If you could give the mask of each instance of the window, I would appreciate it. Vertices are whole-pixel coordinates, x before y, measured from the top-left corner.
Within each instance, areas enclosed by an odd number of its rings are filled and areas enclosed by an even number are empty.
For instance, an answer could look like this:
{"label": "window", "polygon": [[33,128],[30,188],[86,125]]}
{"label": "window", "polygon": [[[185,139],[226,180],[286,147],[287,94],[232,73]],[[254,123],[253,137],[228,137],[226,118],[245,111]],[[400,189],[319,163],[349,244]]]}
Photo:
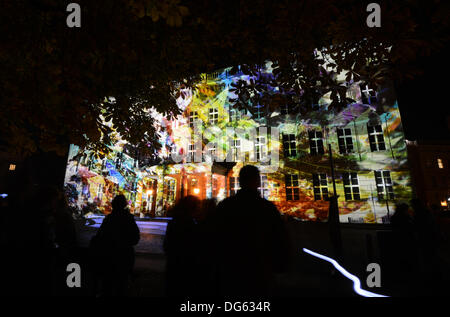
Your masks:
{"label": "window", "polygon": [[360,196],[359,183],[357,173],[344,173],[343,176],[344,189],[345,197],[346,200],[360,200]]}
{"label": "window", "polygon": [[239,161],[240,157],[240,153],[241,143],[240,139],[234,139],[232,140],[231,141],[231,160],[235,162]]}
{"label": "window", "polygon": [[261,174],[260,177],[260,182],[261,184],[259,190],[260,188],[261,195],[263,198],[268,199],[269,193],[268,184],[267,175]]}
{"label": "window", "polygon": [[324,154],[323,139],[323,135],[322,131],[310,130],[308,133],[309,137],[310,149],[310,153],[313,155]]}
{"label": "window", "polygon": [[299,200],[299,193],[300,189],[299,188],[299,184],[298,175],[296,174],[288,174],[286,175],[285,176],[286,198],[287,201],[294,200]]}
{"label": "window", "polygon": [[195,146],[195,142],[191,142],[193,143],[189,144],[188,155],[188,162],[194,162],[195,153],[196,151]]}
{"label": "window", "polygon": [[174,201],[175,197],[175,180],[173,179],[169,179],[165,181],[166,195],[166,201],[170,203],[171,203]]}
{"label": "window", "polygon": [[230,195],[235,195],[238,191],[240,189],[238,177],[230,177]]}
{"label": "window", "polygon": [[328,199],[328,190],[327,175],[323,173],[319,173],[321,174],[313,174],[313,178],[314,198],[316,200],[324,200]]}
{"label": "window", "polygon": [[351,130],[350,128],[338,128],[337,130],[338,138],[339,150],[341,154],[351,153],[355,150],[354,149]]}
{"label": "window", "polygon": [[372,152],[386,150],[383,133],[381,125],[377,125],[371,126],[367,125],[368,130],[370,147]]}
{"label": "window", "polygon": [[97,198],[100,200],[102,200],[103,192],[103,184],[99,184],[98,186],[97,193]]}
{"label": "window", "polygon": [[211,161],[215,160],[217,151],[217,143],[208,143],[208,147],[207,152],[208,150],[208,156],[210,157]]}
{"label": "window", "polygon": [[256,160],[258,161],[265,160],[267,157],[267,152],[266,137],[259,136],[261,137],[256,137],[255,149],[256,155]]}
{"label": "window", "polygon": [[284,156],[287,157],[294,157],[297,155],[296,146],[296,139],[295,134],[283,134],[283,142]]}
{"label": "window", "polygon": [[377,102],[377,96],[376,91],[372,89],[366,84],[360,84],[361,95],[361,99],[363,104],[372,104]]}
{"label": "window", "polygon": [[240,120],[241,120],[242,112],[241,110],[237,109],[231,109],[230,108],[229,113],[230,122],[236,122]]}
{"label": "window", "polygon": [[189,115],[189,124],[191,128],[194,128],[194,121],[195,123],[198,119],[198,112],[196,111],[191,111]]}
{"label": "window", "polygon": [[292,108],[291,105],[287,104],[286,105],[282,105],[280,108],[280,112],[282,115],[286,115],[291,113],[292,112]]}
{"label": "window", "polygon": [[375,175],[377,187],[377,191],[379,200],[394,199],[394,195],[393,186],[390,173],[389,171],[374,171]]}
{"label": "window", "polygon": [[438,158],[437,161],[437,162],[439,169],[443,169],[444,168],[443,164],[442,159]]}
{"label": "window", "polygon": [[253,108],[255,108],[254,117],[256,119],[260,119],[264,118],[265,114],[265,110],[264,106],[260,105],[258,105]]}
{"label": "window", "polygon": [[213,125],[218,123],[218,108],[209,108],[209,123]]}

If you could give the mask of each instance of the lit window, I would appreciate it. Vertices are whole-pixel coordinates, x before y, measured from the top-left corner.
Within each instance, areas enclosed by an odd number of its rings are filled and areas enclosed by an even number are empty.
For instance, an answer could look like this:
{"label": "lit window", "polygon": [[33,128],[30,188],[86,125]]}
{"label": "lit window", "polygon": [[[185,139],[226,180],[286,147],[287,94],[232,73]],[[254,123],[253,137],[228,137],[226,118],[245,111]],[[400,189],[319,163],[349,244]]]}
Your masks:
{"label": "lit window", "polygon": [[358,180],[357,173],[344,173],[343,176],[344,189],[345,197],[346,200],[360,200],[360,195],[359,184]]}
{"label": "lit window", "polygon": [[361,98],[363,104],[372,104],[377,102],[377,95],[375,90],[370,88],[367,84],[360,84]]}
{"label": "lit window", "polygon": [[240,120],[241,120],[242,112],[241,110],[237,109],[231,109],[230,108],[229,113],[230,122],[236,122]]}
{"label": "lit window", "polygon": [[100,200],[102,200],[103,192],[103,184],[99,184],[98,186],[97,193],[97,198]]}
{"label": "lit window", "polygon": [[218,108],[210,108],[209,111],[209,123],[212,124],[217,124],[218,122]]}
{"label": "lit window", "polygon": [[327,175],[323,173],[319,174],[313,174],[313,178],[314,198],[316,200],[327,200],[328,198],[328,190]]}
{"label": "lit window", "polygon": [[217,147],[217,143],[209,143],[208,146],[208,155],[212,161],[216,159]]}
{"label": "lit window", "polygon": [[10,164],[9,166],[9,170],[12,171],[14,171],[16,169],[16,165],[14,164]]}
{"label": "lit window", "polygon": [[189,120],[189,124],[191,128],[194,128],[194,124],[198,119],[198,112],[196,111],[192,111],[191,113],[190,111]]}
{"label": "lit window", "polygon": [[370,147],[372,152],[386,150],[383,133],[381,125],[377,125],[371,126],[368,125],[367,128],[368,130]]}
{"label": "lit window", "polygon": [[253,108],[255,108],[254,117],[256,119],[261,119],[263,118],[265,114],[265,110],[264,106],[260,105],[258,105]]}
{"label": "lit window", "polygon": [[375,175],[377,187],[378,198],[381,200],[391,199],[390,200],[394,199],[394,195],[393,186],[390,173],[389,171],[374,171]]}
{"label": "lit window", "polygon": [[285,177],[286,198],[287,201],[292,200],[299,200],[299,190],[300,192],[298,176],[297,174],[286,174]]}
{"label": "lit window", "polygon": [[196,152],[195,147],[195,142],[191,142],[193,143],[189,144],[188,155],[188,162],[194,162],[195,152]]}
{"label": "lit window", "polygon": [[230,177],[230,195],[234,195],[238,192],[239,188],[240,190],[239,183],[238,177]]}
{"label": "lit window", "polygon": [[310,147],[310,153],[313,155],[324,154],[323,138],[323,134],[322,131],[311,130],[309,131],[308,131]]}
{"label": "lit window", "polygon": [[444,168],[443,164],[442,159],[438,158],[437,161],[438,166],[441,170],[442,169]]}
{"label": "lit window", "polygon": [[174,202],[175,198],[175,191],[176,183],[175,179],[168,179],[164,181],[165,194],[166,198],[165,200],[170,203]]}
{"label": "lit window", "polygon": [[351,130],[350,128],[338,128],[337,130],[338,138],[339,150],[341,154],[351,153],[355,150],[354,149]]}
{"label": "lit window", "polygon": [[268,199],[269,193],[268,182],[267,175],[261,174],[260,177],[260,184],[261,184],[259,188],[261,195],[263,198]]}
{"label": "lit window", "polygon": [[256,155],[256,160],[259,161],[265,160],[267,157],[267,150],[266,139],[267,138],[259,136],[261,137],[256,137],[255,149]]}
{"label": "lit window", "polygon": [[283,142],[284,156],[287,157],[294,157],[297,155],[296,146],[296,139],[295,134],[283,134]]}
{"label": "lit window", "polygon": [[240,139],[235,139],[231,140],[231,159],[234,163],[235,162],[239,161],[240,157],[240,153],[241,143]]}

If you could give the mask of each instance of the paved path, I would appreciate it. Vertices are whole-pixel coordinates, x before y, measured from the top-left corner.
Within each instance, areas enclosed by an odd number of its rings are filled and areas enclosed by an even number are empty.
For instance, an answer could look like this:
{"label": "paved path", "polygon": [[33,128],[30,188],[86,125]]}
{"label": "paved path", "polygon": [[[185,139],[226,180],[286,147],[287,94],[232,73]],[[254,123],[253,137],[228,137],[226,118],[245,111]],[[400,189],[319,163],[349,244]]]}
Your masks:
{"label": "paved path", "polygon": [[[150,221],[136,221],[141,233],[141,237],[139,242],[135,248],[136,252],[142,253],[159,254],[163,254],[163,250],[162,246],[167,224],[167,220],[163,219],[162,220]],[[86,226],[78,222],[77,229],[79,241],[81,247],[87,247],[91,238],[93,237],[103,221],[103,217],[89,219]]]}

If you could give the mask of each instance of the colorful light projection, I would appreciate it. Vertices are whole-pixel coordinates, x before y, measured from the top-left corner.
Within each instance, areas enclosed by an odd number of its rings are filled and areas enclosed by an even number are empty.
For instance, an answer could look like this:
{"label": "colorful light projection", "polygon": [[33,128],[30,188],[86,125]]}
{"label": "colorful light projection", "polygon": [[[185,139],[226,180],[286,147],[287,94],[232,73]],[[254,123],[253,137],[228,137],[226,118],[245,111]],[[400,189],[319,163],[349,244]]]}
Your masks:
{"label": "colorful light projection", "polygon": [[[245,164],[255,164],[262,172],[261,187],[262,195],[273,202],[282,213],[301,220],[326,221],[328,214],[328,196],[332,194],[332,182],[329,164],[328,143],[332,149],[341,222],[383,223],[388,213],[392,214],[396,202],[411,199],[410,178],[407,161],[406,143],[403,135],[397,102],[391,96],[393,91],[388,87],[383,87],[377,94],[365,87],[371,96],[366,96],[359,83],[347,83],[347,96],[355,101],[338,114],[327,110],[327,105],[331,102],[329,93],[318,100],[318,110],[301,116],[281,107],[278,111],[270,111],[259,104],[253,112],[233,109],[229,100],[236,97],[232,92],[230,84],[239,80],[250,80],[247,76],[240,74],[229,76],[227,70],[205,78],[200,82],[198,91],[179,101],[182,114],[172,120],[155,113],[161,125],[161,157],[167,157],[172,153],[186,156],[179,164],[164,163],[156,166],[137,167],[133,159],[123,153],[123,144],[118,140],[111,155],[101,162],[79,150],[78,146],[71,146],[66,175],[66,185],[72,189],[73,202],[80,208],[90,206],[105,213],[109,212],[108,203],[116,193],[123,192],[129,200],[132,212],[143,215],[164,216],[167,210],[182,196],[195,195],[202,199],[213,198],[220,200],[235,193],[239,188],[237,179],[240,168]],[[213,148],[203,148],[203,162],[189,163],[187,158],[193,153],[192,134],[194,121],[201,123],[200,132],[202,136],[201,145],[214,144]],[[279,138],[274,139],[267,135],[254,141],[237,132],[261,127],[276,128],[280,133]],[[257,159],[267,151],[278,151],[279,159],[275,171]],[[224,157],[232,157],[235,162],[223,167],[211,160],[211,152]],[[271,76],[270,62],[260,76]],[[257,158],[256,162],[248,162],[251,155]]]}

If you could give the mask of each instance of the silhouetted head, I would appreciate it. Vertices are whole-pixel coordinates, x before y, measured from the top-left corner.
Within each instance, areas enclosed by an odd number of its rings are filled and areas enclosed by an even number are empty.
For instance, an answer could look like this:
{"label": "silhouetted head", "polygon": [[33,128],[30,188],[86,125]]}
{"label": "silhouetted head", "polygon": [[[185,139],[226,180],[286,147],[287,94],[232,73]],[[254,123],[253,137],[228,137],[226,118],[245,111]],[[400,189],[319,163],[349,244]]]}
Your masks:
{"label": "silhouetted head", "polygon": [[198,215],[200,208],[200,201],[197,197],[192,195],[188,195],[188,196],[181,198],[178,202],[172,209],[169,213],[174,217],[193,217]]}
{"label": "silhouetted head", "polygon": [[408,214],[409,206],[405,203],[399,203],[401,204],[397,204],[395,210],[395,214],[403,215],[407,215]]}
{"label": "silhouetted head", "polygon": [[112,207],[113,211],[117,210],[118,211],[122,210],[126,208],[128,204],[126,199],[124,195],[118,195],[113,199],[112,203]]}
{"label": "silhouetted head", "polygon": [[215,198],[210,198],[212,199],[206,199],[202,201],[201,211],[198,218],[200,220],[204,220],[204,219],[213,217],[214,214],[216,209],[217,202]]}
{"label": "silhouetted head", "polygon": [[260,185],[260,173],[258,168],[252,165],[247,165],[243,167],[242,167],[239,174],[239,180],[240,186],[242,189],[246,189],[257,190]]}

